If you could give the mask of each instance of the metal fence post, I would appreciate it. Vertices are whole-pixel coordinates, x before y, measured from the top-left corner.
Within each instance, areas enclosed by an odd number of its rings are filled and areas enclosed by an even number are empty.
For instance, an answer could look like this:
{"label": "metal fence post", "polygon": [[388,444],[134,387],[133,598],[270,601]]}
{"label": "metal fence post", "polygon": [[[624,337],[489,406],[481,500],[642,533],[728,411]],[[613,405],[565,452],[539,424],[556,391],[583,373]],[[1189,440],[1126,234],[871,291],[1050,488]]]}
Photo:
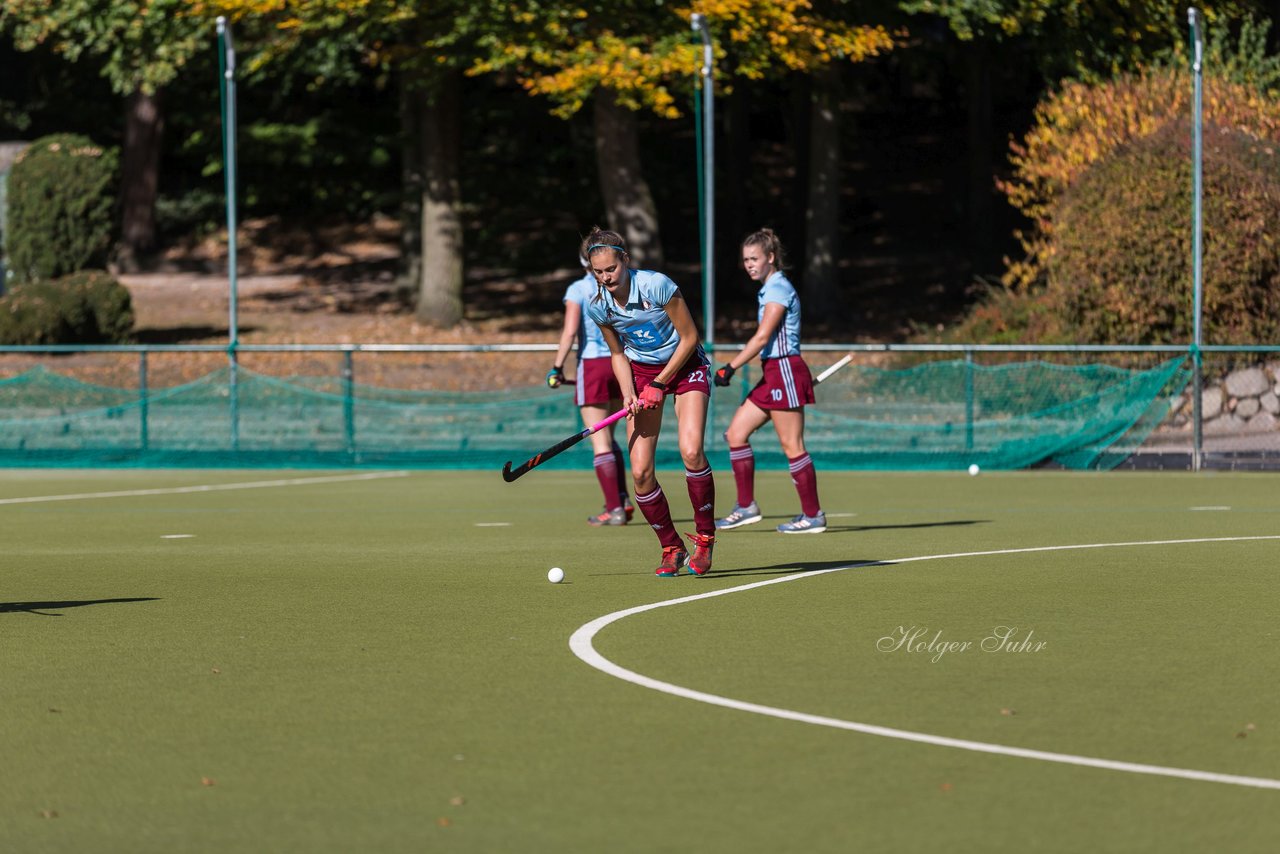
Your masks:
{"label": "metal fence post", "polygon": [[973,351],[965,349],[965,449],[967,453],[972,452],[974,444],[974,376]]}
{"label": "metal fence post", "polygon": [[239,452],[239,399],[238,376],[238,359],[235,347],[228,347],[229,367],[229,406],[231,451]]}
{"label": "metal fence post", "polygon": [[141,350],[139,354],[139,378],[140,446],[142,451],[147,451],[149,446],[149,426],[148,422],[149,412],[148,399],[149,395],[148,372],[148,355],[146,350]]}
{"label": "metal fence post", "polygon": [[346,450],[349,455],[355,455],[354,380],[353,350],[349,349],[343,351],[343,365],[342,370],[343,394],[344,431]]}

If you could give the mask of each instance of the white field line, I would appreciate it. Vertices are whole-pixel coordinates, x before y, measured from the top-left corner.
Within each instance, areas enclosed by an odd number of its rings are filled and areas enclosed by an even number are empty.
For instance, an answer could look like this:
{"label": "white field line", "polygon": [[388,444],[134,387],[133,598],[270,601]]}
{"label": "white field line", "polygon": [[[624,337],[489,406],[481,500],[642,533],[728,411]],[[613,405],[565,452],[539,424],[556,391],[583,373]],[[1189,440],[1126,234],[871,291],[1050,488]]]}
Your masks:
{"label": "white field line", "polygon": [[368,480],[409,476],[409,471],[381,472],[305,478],[297,478],[218,484],[209,484],[177,487],[50,495],[21,497],[0,499],[0,505],[24,504],[108,498],[119,498],[177,494],[199,493],[331,483]]}
{"label": "white field line", "polygon": [[1280,780],[1137,763],[1022,748],[962,739],[850,721],[748,702],[712,694],[657,680],[614,664],[595,650],[592,641],[603,628],[626,617],[661,608],[851,569],[944,559],[1073,550],[1248,541],[1280,539],[1280,535],[1083,544],[930,555],[855,564],[800,573],[621,610],[598,618],[576,629],[568,643],[575,655],[590,666],[624,681],[664,693],[717,706],[804,723],[937,746],[1130,773],[1151,775],[1266,789],[1280,790]]}

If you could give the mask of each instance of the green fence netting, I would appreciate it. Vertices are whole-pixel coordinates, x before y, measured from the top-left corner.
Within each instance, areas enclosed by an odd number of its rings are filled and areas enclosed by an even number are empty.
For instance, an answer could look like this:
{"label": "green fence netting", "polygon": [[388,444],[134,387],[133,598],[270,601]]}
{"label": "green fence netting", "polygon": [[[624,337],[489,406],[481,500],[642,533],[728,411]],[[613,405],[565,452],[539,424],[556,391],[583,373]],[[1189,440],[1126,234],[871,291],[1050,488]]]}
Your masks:
{"label": "green fence netting", "polygon": [[[0,382],[0,466],[372,467],[492,468],[496,476],[505,461],[519,462],[581,428],[571,392],[528,387],[487,392],[412,391],[356,384],[339,377],[277,377],[228,367],[181,386],[146,390],[93,385],[39,367]],[[893,370],[850,365],[819,386],[818,405],[807,409],[806,444],[819,466],[829,469],[961,469],[974,462],[987,469],[1012,469],[1051,463],[1074,469],[1109,469],[1125,460],[1169,411],[1169,403],[1191,377],[1185,358],[1177,358],[1143,370],[1102,365],[1064,366],[1039,361],[987,366],[958,359]],[[708,431],[708,450],[715,467],[727,468],[727,451],[722,436],[750,381],[716,391]],[[786,465],[772,431],[766,425],[754,441],[760,465]],[[585,442],[546,464],[549,469],[591,466],[590,442]],[[680,465],[670,411],[657,454],[660,467]]]}

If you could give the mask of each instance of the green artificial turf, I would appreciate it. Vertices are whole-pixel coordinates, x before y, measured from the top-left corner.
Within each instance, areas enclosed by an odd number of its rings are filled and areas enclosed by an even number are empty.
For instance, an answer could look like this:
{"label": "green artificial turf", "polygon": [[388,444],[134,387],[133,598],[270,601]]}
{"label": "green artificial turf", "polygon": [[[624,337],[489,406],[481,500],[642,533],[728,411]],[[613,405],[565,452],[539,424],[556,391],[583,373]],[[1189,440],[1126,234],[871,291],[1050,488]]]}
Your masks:
{"label": "green artificial turf", "polygon": [[[719,696],[851,722],[1087,757],[1280,780],[1280,656],[1276,656],[1277,540],[1127,546],[907,561],[911,557],[1082,544],[1279,535],[1280,490],[1273,474],[818,474],[829,532],[785,538],[771,530],[799,509],[786,472],[759,472],[764,523],[721,534],[711,578],[655,579],[658,543],[645,524],[594,530],[583,523],[600,502],[591,472],[537,471],[508,486],[495,472],[434,472],[354,480],[343,472],[4,472],[0,473],[5,549],[0,576],[0,836],[9,852],[833,851],[1273,851],[1280,834],[1280,791],[1143,775],[933,746],[725,709],[627,683],[590,667],[569,651],[568,637],[583,624],[620,609],[772,579],[794,580],[642,612],[603,628],[594,647],[617,665],[655,679]],[[15,502],[14,498],[339,477],[240,489]],[[884,646],[911,630],[969,646],[943,655]],[[979,645],[1003,625],[1042,647],[990,653]],[[678,473],[659,472],[682,532],[693,528]],[[718,472],[720,512],[733,505],[732,479]],[[564,584],[546,582],[550,566],[565,568]]]}

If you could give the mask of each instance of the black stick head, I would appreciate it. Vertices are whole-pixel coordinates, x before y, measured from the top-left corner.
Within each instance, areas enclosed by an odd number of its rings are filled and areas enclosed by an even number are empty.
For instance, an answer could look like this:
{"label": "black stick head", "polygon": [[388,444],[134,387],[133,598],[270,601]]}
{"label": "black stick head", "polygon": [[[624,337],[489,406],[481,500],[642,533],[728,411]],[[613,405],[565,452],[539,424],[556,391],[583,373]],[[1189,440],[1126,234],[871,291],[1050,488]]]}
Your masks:
{"label": "black stick head", "polygon": [[511,462],[509,461],[504,464],[502,474],[504,481],[509,483],[512,482],[518,478],[520,473],[513,473],[511,467]]}

